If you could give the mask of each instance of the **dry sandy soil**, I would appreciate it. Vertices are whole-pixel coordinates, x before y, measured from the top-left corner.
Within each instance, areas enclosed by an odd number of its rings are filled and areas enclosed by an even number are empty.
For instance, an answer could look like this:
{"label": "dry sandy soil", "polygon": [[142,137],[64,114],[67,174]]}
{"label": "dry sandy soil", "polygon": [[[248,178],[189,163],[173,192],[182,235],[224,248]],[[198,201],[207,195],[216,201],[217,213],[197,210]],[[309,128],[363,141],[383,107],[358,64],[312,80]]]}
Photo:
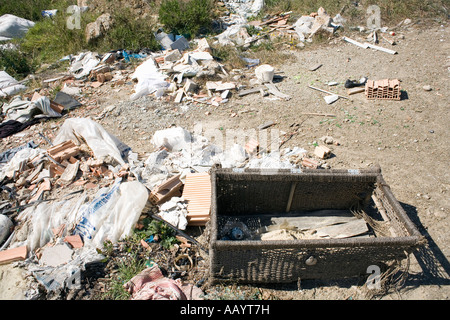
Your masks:
{"label": "dry sandy soil", "polygon": [[[98,107],[88,109],[83,107],[72,112],[69,116],[97,116],[106,106],[115,105],[115,109],[99,122],[138,153],[143,154],[153,151],[150,139],[155,131],[174,124],[191,131],[199,123],[204,127],[224,130],[239,129],[253,129],[268,121],[277,123],[271,128],[290,133],[293,124],[299,124],[298,133],[283,146],[290,147],[301,147],[312,153],[316,142],[323,136],[331,136],[341,144],[332,148],[333,157],[326,162],[331,168],[357,169],[380,165],[384,178],[411,219],[428,242],[424,250],[412,255],[407,281],[401,290],[389,293],[381,299],[401,299],[448,300],[450,293],[449,201],[450,173],[448,166],[450,155],[448,144],[450,137],[449,121],[450,31],[448,24],[428,26],[417,24],[397,31],[397,45],[391,47],[399,53],[392,55],[370,49],[363,49],[336,38],[320,44],[307,45],[304,50],[286,50],[292,57],[273,66],[282,78],[275,83],[280,91],[291,96],[289,101],[253,94],[240,98],[234,95],[228,103],[219,106],[164,103],[149,97],[132,102],[128,99],[134,88],[131,83],[118,90],[105,85],[95,90],[91,97],[97,99]],[[299,289],[297,284],[262,288],[263,296],[268,299],[367,299],[357,282],[327,282],[311,281],[303,283]],[[367,100],[363,93],[352,95],[350,101],[342,98],[330,105],[326,104],[323,98],[325,94],[307,87],[311,85],[348,96],[343,83],[348,79],[358,79],[364,76],[373,79],[399,78],[404,93],[400,101]],[[8,272],[8,265],[0,268],[0,298],[17,298],[14,282],[8,280],[9,288],[4,283]],[[356,40],[363,40],[366,35],[356,33],[349,35]],[[334,118],[303,113],[335,114]],[[323,64],[317,71],[309,71],[310,66]],[[53,127],[54,132],[64,119],[59,119]],[[339,82],[337,86],[327,87],[329,81]],[[48,131],[51,123],[39,124]],[[431,85],[432,91],[423,90],[424,85]],[[253,76],[253,71],[249,70],[246,75]],[[390,47],[385,41],[381,46]]]}

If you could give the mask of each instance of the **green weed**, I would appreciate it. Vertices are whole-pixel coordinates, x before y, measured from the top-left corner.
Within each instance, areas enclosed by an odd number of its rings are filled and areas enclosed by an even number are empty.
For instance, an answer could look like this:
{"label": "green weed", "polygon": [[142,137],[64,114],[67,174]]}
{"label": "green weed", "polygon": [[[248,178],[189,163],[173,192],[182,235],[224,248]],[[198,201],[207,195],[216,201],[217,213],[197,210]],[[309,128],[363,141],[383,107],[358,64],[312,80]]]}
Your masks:
{"label": "green weed", "polygon": [[167,32],[186,35],[189,38],[194,37],[201,32],[207,33],[211,30],[213,18],[213,2],[210,0],[191,0],[187,1],[175,0],[163,0],[159,9],[159,21],[164,25]]}
{"label": "green weed", "polygon": [[23,78],[34,71],[35,67],[32,62],[26,54],[21,51],[17,49],[0,49],[0,69],[5,71],[14,78],[18,80]]}
{"label": "green weed", "polygon": [[104,294],[102,298],[106,300],[126,300],[130,298],[130,294],[123,288],[124,284],[126,283],[143,270],[145,269],[145,260],[139,257],[137,254],[131,253],[126,259],[122,258],[117,264],[117,271],[111,279],[109,286],[109,290]]}
{"label": "green weed", "polygon": [[18,0],[14,1],[6,0],[0,2],[0,16],[6,14],[11,14],[16,16],[22,18],[36,22],[43,19],[41,12],[43,10],[55,9],[54,5],[58,2],[62,1],[48,0]]}
{"label": "green weed", "polygon": [[101,38],[92,43],[92,49],[105,52],[112,50],[123,49],[134,51],[137,51],[145,48],[154,51],[158,49],[159,45],[154,36],[154,31],[156,31],[156,27],[150,19],[146,19],[135,16],[129,8],[117,8],[111,13],[113,21],[112,28]]}

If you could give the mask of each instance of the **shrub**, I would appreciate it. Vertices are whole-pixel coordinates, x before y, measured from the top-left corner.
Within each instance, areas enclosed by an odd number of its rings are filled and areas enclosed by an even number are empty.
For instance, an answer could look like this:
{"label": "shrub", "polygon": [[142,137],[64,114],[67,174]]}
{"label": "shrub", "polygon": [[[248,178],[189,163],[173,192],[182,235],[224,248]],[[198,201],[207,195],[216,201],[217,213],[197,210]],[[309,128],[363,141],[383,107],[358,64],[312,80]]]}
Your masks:
{"label": "shrub", "polygon": [[85,40],[84,39],[84,28],[86,24],[84,16],[82,15],[82,20],[81,29],[75,28],[71,29],[67,27],[65,14],[61,13],[52,18],[47,18],[35,23],[33,28],[29,29],[27,33],[21,42],[21,49],[30,54],[32,58],[42,62],[52,62],[63,57],[65,55],[75,53],[83,48]]}
{"label": "shrub", "polygon": [[164,25],[168,32],[187,35],[189,37],[193,37],[197,35],[201,32],[209,32],[211,29],[213,18],[214,18],[212,0],[192,0],[188,1],[174,0],[165,0],[160,4],[159,15],[160,22]]}
{"label": "shrub", "polygon": [[106,33],[104,37],[93,43],[96,48],[105,51],[124,49],[133,51],[137,51],[144,48],[152,50],[157,50],[159,47],[154,35],[155,28],[152,22],[148,19],[136,17],[128,7],[127,9],[121,8],[113,11],[112,14],[113,24],[111,29]]}
{"label": "shrub", "polygon": [[30,60],[24,53],[17,49],[12,48],[8,49],[0,49],[0,70],[3,70],[13,77],[17,79],[23,78],[34,71],[34,69]]}

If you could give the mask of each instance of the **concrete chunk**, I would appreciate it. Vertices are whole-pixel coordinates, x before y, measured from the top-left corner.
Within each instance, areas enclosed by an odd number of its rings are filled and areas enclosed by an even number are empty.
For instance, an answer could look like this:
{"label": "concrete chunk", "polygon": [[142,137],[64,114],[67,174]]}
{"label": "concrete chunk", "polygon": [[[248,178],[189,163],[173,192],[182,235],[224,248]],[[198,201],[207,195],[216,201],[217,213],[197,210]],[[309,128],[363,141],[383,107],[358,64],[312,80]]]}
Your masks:
{"label": "concrete chunk", "polygon": [[186,82],[184,86],[184,91],[187,92],[195,92],[198,86],[195,82],[190,79],[186,79]]}

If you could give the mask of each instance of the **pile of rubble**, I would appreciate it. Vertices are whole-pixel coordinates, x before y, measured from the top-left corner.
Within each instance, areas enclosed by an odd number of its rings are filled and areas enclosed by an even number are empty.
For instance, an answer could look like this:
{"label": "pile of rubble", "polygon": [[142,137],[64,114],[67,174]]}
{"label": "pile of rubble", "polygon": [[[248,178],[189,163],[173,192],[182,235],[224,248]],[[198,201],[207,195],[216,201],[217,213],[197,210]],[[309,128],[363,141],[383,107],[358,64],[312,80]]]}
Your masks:
{"label": "pile of rubble", "polygon": [[[27,298],[35,299],[43,288],[47,292],[61,292],[71,287],[71,281],[90,264],[103,260],[104,256],[97,251],[107,240],[116,243],[126,238],[148,218],[162,219],[181,235],[190,225],[203,227],[208,224],[211,204],[211,187],[209,171],[216,166],[227,168],[272,168],[276,169],[329,168],[325,160],[333,154],[330,145],[340,145],[331,137],[324,137],[312,154],[301,148],[285,148],[273,153],[262,149],[254,138],[244,145],[234,144],[226,149],[212,143],[200,133],[192,133],[178,126],[155,132],[152,141],[155,151],[143,159],[130,148],[92,119],[67,117],[53,141],[42,135],[50,146],[45,150],[32,142],[3,152],[0,165],[1,200],[0,205],[0,263],[14,263],[26,269],[40,285],[27,291]],[[160,52],[129,52],[125,50],[115,51],[100,55],[94,52],[85,52],[62,58],[69,61],[68,72],[56,78],[43,80],[43,88],[33,93],[15,97],[1,107],[5,120],[0,126],[2,139],[19,132],[43,119],[64,117],[69,111],[82,106],[89,108],[94,99],[84,96],[83,91],[99,88],[106,83],[116,88],[131,82],[135,86],[131,101],[147,95],[175,103],[207,104],[217,106],[227,102],[233,94],[240,97],[256,93],[264,95],[271,94],[280,99],[289,100],[290,96],[279,91],[273,81],[277,71],[271,66],[247,58],[252,74],[248,82],[242,84],[239,72],[227,70],[212,54],[212,50],[206,37],[189,43],[183,36],[168,35],[160,29],[155,35],[162,48]],[[245,47],[269,37],[287,37],[309,42],[321,29],[331,34],[342,25],[343,19],[338,15],[332,18],[321,7],[317,13],[301,17],[293,24],[289,24],[291,13],[283,13],[269,17],[262,21],[247,21],[248,17],[256,15],[261,9],[261,1],[246,2],[224,1],[224,5],[238,14],[224,17],[227,29],[216,37],[217,44]],[[155,298],[154,291],[155,283],[163,283],[177,291],[176,299],[186,297],[182,289],[183,283],[163,280],[158,269],[151,266],[142,275],[151,279],[150,284],[129,282],[124,287],[136,298]],[[14,95],[27,87],[5,76],[6,88],[15,88],[8,96]],[[184,238],[184,254],[188,254],[191,243],[197,244],[194,238]],[[280,138],[279,146],[298,132],[294,129]],[[247,26],[252,26],[261,31],[260,35],[248,36]],[[58,87],[62,89],[50,100],[50,90]],[[95,120],[101,119],[109,110],[105,109]],[[132,71],[130,60],[139,63]],[[267,129],[274,123],[261,126],[259,130]]]}
{"label": "pile of rubble", "polygon": [[[319,166],[318,162],[307,163],[307,152],[302,148],[284,149],[277,155],[258,149],[258,141],[243,146],[236,144],[228,151],[209,142],[204,136],[176,127],[155,132],[152,142],[156,150],[145,159],[141,158],[126,145],[92,119],[68,117],[62,125],[53,141],[48,140],[50,147],[43,149],[34,144],[28,144],[13,150],[8,150],[8,159],[0,165],[2,189],[1,216],[0,263],[13,263],[26,269],[35,280],[26,295],[31,299],[39,297],[43,291],[53,295],[68,289],[75,275],[86,271],[87,266],[103,260],[104,256],[98,252],[106,241],[116,243],[126,238],[147,219],[162,219],[182,235],[188,226],[206,226],[209,220],[211,195],[210,169],[216,166],[232,168],[293,168]],[[186,245],[198,244],[193,238],[187,238]]]}

